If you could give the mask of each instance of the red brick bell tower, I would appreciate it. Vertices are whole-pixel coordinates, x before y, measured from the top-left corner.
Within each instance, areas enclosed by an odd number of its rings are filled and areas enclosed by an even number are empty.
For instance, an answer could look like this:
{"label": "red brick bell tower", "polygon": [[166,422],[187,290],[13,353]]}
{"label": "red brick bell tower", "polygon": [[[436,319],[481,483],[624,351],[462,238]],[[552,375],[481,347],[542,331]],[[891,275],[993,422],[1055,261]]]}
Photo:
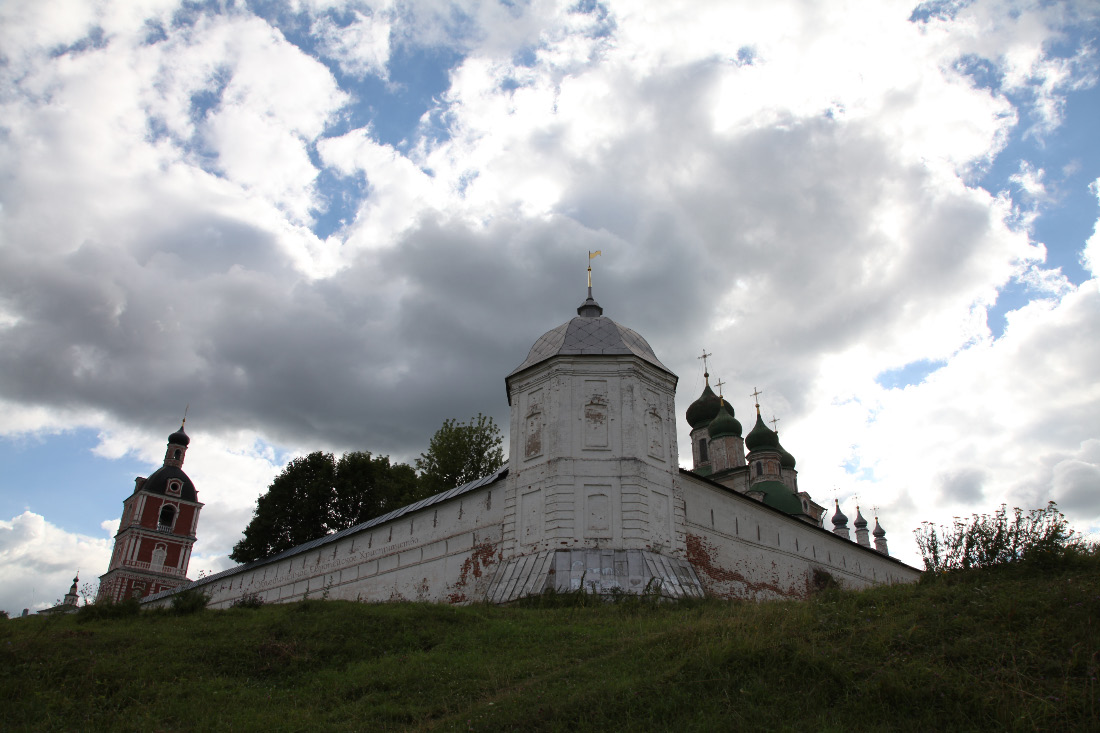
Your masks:
{"label": "red brick bell tower", "polygon": [[137,477],[134,492],[124,500],[123,512],[109,568],[101,577],[97,599],[115,602],[131,597],[142,597],[187,583],[186,575],[201,507],[194,484],[182,469],[189,441],[182,423],[180,429],[170,435],[163,465],[147,478]]}

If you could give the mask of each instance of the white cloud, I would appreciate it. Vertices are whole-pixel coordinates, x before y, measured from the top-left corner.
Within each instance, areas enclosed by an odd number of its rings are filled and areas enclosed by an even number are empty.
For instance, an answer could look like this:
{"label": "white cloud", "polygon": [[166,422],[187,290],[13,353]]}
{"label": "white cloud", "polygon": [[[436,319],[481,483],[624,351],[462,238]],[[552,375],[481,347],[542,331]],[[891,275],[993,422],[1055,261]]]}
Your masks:
{"label": "white cloud", "polygon": [[340,26],[330,17],[324,16],[314,21],[312,31],[318,38],[321,54],[335,59],[343,72],[360,77],[370,74],[385,78],[387,74],[387,64],[390,54],[390,35],[392,26],[385,16],[377,12],[365,13],[353,8],[350,12],[354,20]]}
{"label": "white cloud", "polygon": [[75,574],[80,573],[79,590],[86,584],[96,587],[98,575],[105,571],[110,557],[111,541],[67,532],[50,523],[41,515],[26,511],[8,521],[0,520],[0,607],[14,617],[27,607],[33,612],[52,606],[68,592]]}
{"label": "white cloud", "polygon": [[[952,516],[992,510],[1001,503],[1028,508],[1042,506],[1051,498],[1060,502],[1072,522],[1084,528],[1100,523],[1100,495],[1087,484],[1099,469],[1094,436],[1100,435],[1100,392],[1095,365],[1100,364],[1100,296],[1096,281],[1089,281],[1057,302],[1037,301],[1011,314],[1003,338],[969,346],[919,384],[886,391],[868,380],[853,390],[861,399],[835,408],[828,404],[830,384],[819,384],[817,406],[790,442],[801,447],[800,468],[813,467],[815,476],[845,487],[842,495],[861,490],[868,503],[910,505],[909,509],[890,530],[903,530],[925,520],[946,524]],[[875,480],[858,482],[835,465],[837,455],[863,458]]]}
{"label": "white cloud", "polygon": [[375,142],[365,131],[357,130],[342,136],[326,138],[318,143],[318,152],[325,164],[345,176],[351,176],[361,172],[365,175],[369,189],[369,195],[343,233],[343,262],[349,262],[356,251],[391,247],[397,243],[399,236],[414,226],[425,211],[434,211],[446,208],[449,192],[438,182],[391,146]]}

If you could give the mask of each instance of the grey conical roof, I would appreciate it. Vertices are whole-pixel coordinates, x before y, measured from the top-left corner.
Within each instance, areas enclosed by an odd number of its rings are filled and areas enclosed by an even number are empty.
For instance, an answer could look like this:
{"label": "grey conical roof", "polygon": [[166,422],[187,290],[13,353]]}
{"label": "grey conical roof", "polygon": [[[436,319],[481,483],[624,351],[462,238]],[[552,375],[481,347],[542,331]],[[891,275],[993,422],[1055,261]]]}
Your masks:
{"label": "grey conical roof", "polygon": [[857,504],[857,516],[854,523],[854,526],[859,529],[866,528],[868,524],[867,520],[863,517],[860,510]]}
{"label": "grey conical roof", "polygon": [[555,356],[592,355],[596,356],[613,355],[634,355],[675,376],[668,368],[659,361],[647,341],[636,332],[602,315],[602,308],[590,296],[578,309],[578,316],[545,333],[534,343],[525,361],[510,373],[509,377]]}

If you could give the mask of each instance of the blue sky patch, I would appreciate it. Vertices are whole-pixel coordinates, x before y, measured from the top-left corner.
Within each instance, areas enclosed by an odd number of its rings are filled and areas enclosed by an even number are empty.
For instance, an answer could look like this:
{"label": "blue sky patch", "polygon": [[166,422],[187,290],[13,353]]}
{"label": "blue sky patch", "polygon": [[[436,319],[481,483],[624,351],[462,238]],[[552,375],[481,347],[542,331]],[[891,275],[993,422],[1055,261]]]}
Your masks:
{"label": "blue sky patch", "polygon": [[946,365],[946,361],[922,359],[905,365],[899,368],[885,371],[879,374],[875,380],[882,387],[888,389],[900,389],[911,385],[920,384],[932,373]]}
{"label": "blue sky patch", "polygon": [[[0,438],[0,516],[10,519],[26,510],[48,517],[50,522],[67,530],[97,537],[106,536],[99,523],[121,513],[123,499],[133,492],[135,476],[148,476],[155,467],[128,455],[116,460],[110,460],[91,453],[99,443],[98,431],[89,429],[81,429],[59,434],[22,438]],[[104,496],[117,497],[113,515],[104,513]],[[26,486],[40,487],[28,500]],[[88,568],[88,572],[101,573],[104,568]],[[57,460],[57,456],[66,456],[64,461]]]}
{"label": "blue sky patch", "polygon": [[361,171],[351,176],[340,176],[331,169],[321,169],[317,179],[317,190],[327,206],[322,210],[314,211],[315,221],[311,229],[319,238],[324,239],[353,222],[361,202],[368,196],[369,186],[366,177]]}
{"label": "blue sky patch", "polygon": [[987,310],[987,325],[993,337],[998,338],[1002,336],[1007,325],[1007,313],[1022,308],[1030,302],[1034,294],[1034,290],[1026,284],[1015,278],[999,291],[997,301]]}
{"label": "blue sky patch", "polygon": [[48,53],[51,58],[55,58],[69,54],[79,54],[90,49],[103,49],[109,44],[102,27],[96,26],[91,28],[88,34],[82,38],[71,44],[57,46]]}
{"label": "blue sky patch", "polygon": [[[1093,230],[1098,213],[1095,195],[1088,186],[1100,176],[1100,147],[1096,143],[1096,125],[1100,115],[1100,89],[1093,87],[1069,93],[1063,112],[1063,121],[1056,134],[1042,137],[1026,133],[1036,121],[1029,116],[1023,118],[1013,131],[1006,147],[979,180],[978,185],[995,195],[1006,190],[1015,205],[1024,211],[1038,205],[1039,214],[1032,227],[1031,240],[1045,244],[1047,251],[1046,269],[1059,269],[1076,286],[1090,278],[1080,261],[1080,253]],[[1047,196],[1036,202],[1011,178],[1021,172],[1021,161],[1029,161],[1037,169],[1042,169]]]}
{"label": "blue sky patch", "polygon": [[[437,101],[450,87],[450,70],[462,60],[462,55],[450,49],[399,45],[392,49],[388,66],[389,80],[385,81],[373,76],[360,82],[347,78],[339,78],[343,88],[353,93],[357,101],[353,105],[349,122],[353,129],[369,123],[377,140],[397,147],[403,141],[413,142],[418,134],[421,117],[427,112],[437,106]],[[446,131],[433,129],[435,140]]]}

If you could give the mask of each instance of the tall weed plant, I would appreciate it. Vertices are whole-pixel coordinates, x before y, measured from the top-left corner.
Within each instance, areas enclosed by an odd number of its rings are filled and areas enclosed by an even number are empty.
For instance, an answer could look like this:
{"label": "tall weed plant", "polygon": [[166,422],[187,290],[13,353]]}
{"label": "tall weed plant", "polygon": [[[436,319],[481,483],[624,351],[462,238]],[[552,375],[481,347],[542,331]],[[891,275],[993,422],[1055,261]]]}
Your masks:
{"label": "tall weed plant", "polygon": [[1050,501],[1046,507],[1025,511],[1017,507],[1010,514],[1004,504],[992,514],[974,515],[968,519],[956,518],[950,527],[925,522],[914,532],[926,569],[938,573],[955,570],[990,567],[1024,561],[1043,566],[1055,565],[1074,558],[1096,553],[1097,548],[1086,542],[1072,529],[1054,501]]}

